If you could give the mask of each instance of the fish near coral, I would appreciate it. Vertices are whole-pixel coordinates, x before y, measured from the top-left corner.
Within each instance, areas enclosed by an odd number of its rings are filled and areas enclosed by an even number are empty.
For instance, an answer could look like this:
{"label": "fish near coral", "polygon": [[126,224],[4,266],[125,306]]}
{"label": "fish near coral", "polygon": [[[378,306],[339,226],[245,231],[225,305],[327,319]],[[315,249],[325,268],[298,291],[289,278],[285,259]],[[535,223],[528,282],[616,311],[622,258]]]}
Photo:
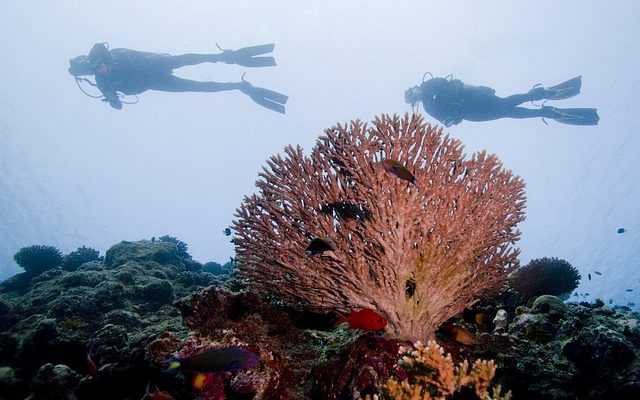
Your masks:
{"label": "fish near coral", "polygon": [[348,329],[361,329],[367,331],[378,331],[384,329],[387,324],[387,319],[378,313],[370,309],[362,309],[358,311],[351,310],[349,315],[340,315],[340,318],[336,324],[336,327],[348,321],[349,326]]}
{"label": "fish near coral", "polygon": [[336,250],[335,243],[328,237],[319,237],[314,239],[313,239],[305,250],[306,253],[310,256],[321,253],[325,251],[332,251]]}
{"label": "fish near coral", "polygon": [[193,356],[184,358],[175,358],[165,361],[168,365],[167,369],[163,371],[169,373],[178,371],[199,372],[222,372],[227,371],[234,372],[254,367],[259,363],[260,357],[256,354],[250,351],[237,347],[221,348],[208,350]]}
{"label": "fish near coral", "polygon": [[401,179],[406,180],[412,184],[417,185],[417,180],[411,172],[403,165],[399,162],[391,159],[387,159],[381,162],[385,170],[391,173]]}
{"label": "fish near coral", "polygon": [[470,346],[477,345],[478,342],[474,334],[473,334],[468,330],[460,326],[456,325],[445,325],[440,328],[440,332],[444,334],[448,338],[456,342],[466,346]]}
{"label": "fish near coral", "polygon": [[143,396],[141,400],[174,400],[174,399],[168,392],[164,391],[160,391],[156,385],[156,387],[154,392],[150,392],[149,389],[150,383],[148,383],[146,388],[145,395]]}

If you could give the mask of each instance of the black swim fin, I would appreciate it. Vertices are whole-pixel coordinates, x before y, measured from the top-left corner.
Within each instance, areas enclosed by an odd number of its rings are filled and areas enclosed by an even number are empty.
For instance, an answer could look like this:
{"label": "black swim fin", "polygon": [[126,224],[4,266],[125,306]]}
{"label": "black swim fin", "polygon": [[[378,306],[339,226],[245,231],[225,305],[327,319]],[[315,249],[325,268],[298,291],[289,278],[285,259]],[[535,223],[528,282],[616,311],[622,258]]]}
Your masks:
{"label": "black swim fin", "polygon": [[582,82],[581,81],[581,76],[578,76],[567,81],[551,87],[535,87],[531,90],[535,92],[539,90],[541,99],[556,100],[560,100],[572,97],[578,95],[580,92]]}
{"label": "black swim fin", "polygon": [[246,94],[256,103],[264,107],[285,115],[285,109],[284,105],[288,100],[288,96],[271,90],[254,86],[244,79],[245,73],[242,76],[242,81],[243,85],[239,88],[242,92]]}
{"label": "black swim fin", "polygon": [[543,118],[549,118],[561,123],[570,125],[593,126],[598,124],[599,118],[596,108],[574,108],[564,109],[547,106],[542,107]]}
{"label": "black swim fin", "polygon": [[275,59],[271,56],[255,57],[259,55],[272,52],[274,48],[275,44],[269,44],[246,47],[236,50],[224,50],[216,44],[219,49],[223,51],[222,57],[222,61],[228,64],[236,64],[248,67],[261,67],[276,66]]}
{"label": "black swim fin", "polygon": [[264,107],[272,110],[285,115],[285,105],[288,99],[288,96],[271,90],[257,87],[251,87],[244,91],[254,102]]}

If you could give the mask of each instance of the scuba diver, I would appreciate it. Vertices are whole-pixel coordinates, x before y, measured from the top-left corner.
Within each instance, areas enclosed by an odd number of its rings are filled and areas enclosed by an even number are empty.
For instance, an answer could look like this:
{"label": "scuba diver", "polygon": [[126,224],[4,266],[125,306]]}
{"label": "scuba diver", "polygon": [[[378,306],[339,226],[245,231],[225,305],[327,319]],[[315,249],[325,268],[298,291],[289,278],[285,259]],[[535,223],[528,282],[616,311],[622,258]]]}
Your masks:
{"label": "scuba diver", "polygon": [[[136,95],[148,90],[171,92],[213,92],[238,90],[247,95],[256,103],[271,110],[284,114],[288,96],[274,91],[254,86],[244,79],[244,73],[240,82],[231,82],[223,83],[208,81],[204,82],[185,79],[173,75],[173,69],[207,62],[212,63],[221,62],[249,67],[264,67],[277,65],[272,56],[258,56],[273,51],[274,44],[259,45],[235,50],[223,50],[218,54],[193,54],[173,55],[160,53],[142,52],[123,48],[109,49],[107,43],[98,43],[93,46],[88,56],[82,55],[70,60],[69,73],[74,76],[78,85],[83,92],[91,97],[100,98],[116,109],[121,109],[124,102],[120,99],[120,93],[127,95]],[[80,85],[81,80],[98,88],[103,95],[93,96],[84,91]],[[95,83],[81,76],[95,75]]]}
{"label": "scuba diver", "polygon": [[406,90],[404,95],[405,101],[413,106],[421,101],[426,112],[448,127],[459,124],[462,120],[475,121],[487,121],[502,118],[530,118],[541,117],[546,124],[545,117],[564,124],[577,125],[597,125],[599,118],[596,108],[559,108],[543,105],[537,109],[518,107],[521,103],[542,100],[559,100],[573,97],[580,93],[581,83],[581,75],[558,85],[549,87],[543,87],[539,84],[534,86],[529,92],[522,94],[517,94],[502,98],[495,95],[495,90],[485,86],[471,86],[449,76],[444,78],[436,77],[423,82],[420,86],[415,86]]}

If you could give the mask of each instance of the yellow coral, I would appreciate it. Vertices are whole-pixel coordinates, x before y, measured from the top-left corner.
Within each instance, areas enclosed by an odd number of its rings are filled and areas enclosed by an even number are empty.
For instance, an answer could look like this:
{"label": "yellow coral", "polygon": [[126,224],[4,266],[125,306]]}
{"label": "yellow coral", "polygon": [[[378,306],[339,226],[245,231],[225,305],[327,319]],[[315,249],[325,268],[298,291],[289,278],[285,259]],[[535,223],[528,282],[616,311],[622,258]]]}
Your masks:
{"label": "yellow coral", "polygon": [[483,400],[508,400],[512,397],[510,392],[502,395],[500,385],[489,393],[490,383],[495,374],[496,366],[493,360],[476,360],[471,367],[467,360],[455,366],[450,354],[444,355],[444,349],[434,341],[428,341],[426,345],[417,340],[413,349],[402,347],[398,351],[402,357],[400,361],[404,368],[412,373],[412,379],[399,382],[392,378],[384,384],[382,397],[374,396],[373,400],[384,399],[407,400],[435,400],[451,398],[455,392],[459,391],[466,386],[474,388],[478,397]]}

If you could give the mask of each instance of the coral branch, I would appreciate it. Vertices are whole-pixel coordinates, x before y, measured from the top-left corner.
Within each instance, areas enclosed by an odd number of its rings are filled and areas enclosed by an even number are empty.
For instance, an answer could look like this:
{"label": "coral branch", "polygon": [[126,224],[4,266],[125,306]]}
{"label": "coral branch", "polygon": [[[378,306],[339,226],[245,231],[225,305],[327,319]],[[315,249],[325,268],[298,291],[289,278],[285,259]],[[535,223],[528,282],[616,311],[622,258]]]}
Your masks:
{"label": "coral branch", "polygon": [[[516,266],[518,250],[511,247],[521,235],[514,226],[524,219],[524,183],[504,168],[496,156],[481,152],[466,160],[461,142],[424,123],[421,115],[403,117],[382,115],[369,126],[359,120],[327,129],[317,142],[310,156],[305,158],[300,147],[286,147],[284,156],[274,156],[268,162],[256,184],[261,193],[245,198],[236,215],[234,225],[240,274],[251,281],[258,290],[276,295],[291,304],[318,309],[337,309],[345,311],[350,307],[374,308],[386,315],[393,334],[410,339],[430,338],[438,326],[485,292],[500,289],[510,271]],[[328,236],[338,247],[309,258],[304,251],[313,238]],[[395,160],[412,172],[418,182],[416,186],[385,170],[383,160]]]}

